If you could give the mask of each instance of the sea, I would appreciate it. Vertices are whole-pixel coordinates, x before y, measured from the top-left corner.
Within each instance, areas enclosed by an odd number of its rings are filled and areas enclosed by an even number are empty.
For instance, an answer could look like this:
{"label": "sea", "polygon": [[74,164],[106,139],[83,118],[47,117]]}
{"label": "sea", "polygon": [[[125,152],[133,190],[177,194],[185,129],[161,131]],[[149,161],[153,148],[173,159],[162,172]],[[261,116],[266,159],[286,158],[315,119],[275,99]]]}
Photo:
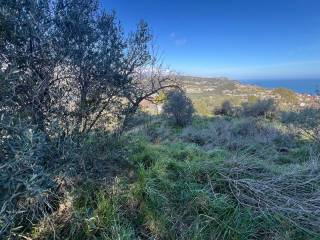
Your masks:
{"label": "sea", "polygon": [[251,84],[265,88],[273,89],[276,88],[285,88],[290,89],[296,92],[301,93],[313,95],[315,95],[317,89],[320,90],[320,79],[287,79],[283,80],[277,79],[268,80],[264,79],[261,79],[257,80],[242,80],[239,82],[247,84]]}

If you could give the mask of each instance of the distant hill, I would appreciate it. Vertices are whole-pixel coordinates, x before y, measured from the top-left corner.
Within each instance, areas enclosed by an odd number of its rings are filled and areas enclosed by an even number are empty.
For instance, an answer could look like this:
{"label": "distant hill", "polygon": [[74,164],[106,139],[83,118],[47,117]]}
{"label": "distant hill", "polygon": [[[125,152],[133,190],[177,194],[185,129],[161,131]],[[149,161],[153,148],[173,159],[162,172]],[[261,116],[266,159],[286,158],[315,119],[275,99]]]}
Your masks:
{"label": "distant hill", "polygon": [[253,102],[259,99],[264,99],[271,98],[276,100],[283,108],[291,108],[313,106],[319,103],[319,97],[294,92],[288,89],[281,88],[273,89],[266,89],[255,85],[239,83],[239,81],[233,80],[223,77],[218,77],[216,78],[212,77],[204,78],[206,77],[188,76],[179,76],[180,80],[188,95],[192,100],[198,112],[203,115],[210,115],[214,108],[221,105],[222,101],[229,100],[235,104],[239,105],[244,102]]}

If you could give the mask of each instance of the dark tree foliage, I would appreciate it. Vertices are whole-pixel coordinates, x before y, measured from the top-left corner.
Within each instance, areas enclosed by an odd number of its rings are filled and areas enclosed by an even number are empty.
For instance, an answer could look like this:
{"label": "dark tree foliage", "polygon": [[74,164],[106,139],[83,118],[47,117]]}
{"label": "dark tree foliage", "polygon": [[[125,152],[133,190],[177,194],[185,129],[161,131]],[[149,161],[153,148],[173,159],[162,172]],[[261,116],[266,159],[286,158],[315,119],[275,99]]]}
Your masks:
{"label": "dark tree foliage", "polygon": [[182,127],[187,125],[187,124],[191,122],[193,113],[194,113],[194,108],[192,103],[190,99],[186,96],[184,92],[180,90],[173,90],[167,93],[167,101],[164,105],[163,110],[164,114],[170,118],[175,122],[175,124]]}
{"label": "dark tree foliage", "polygon": [[13,113],[18,113],[34,122],[38,124],[40,128],[44,128],[45,115],[50,111],[51,99],[51,92],[50,85],[52,82],[55,67],[57,63],[57,57],[52,49],[53,42],[52,31],[53,33],[52,18],[50,10],[50,5],[48,1],[11,1],[1,0],[0,3],[1,8],[0,13],[0,50],[1,76],[1,86],[5,86],[1,90],[2,97],[1,106],[6,108]]}
{"label": "dark tree foliage", "polygon": [[160,70],[157,57],[153,54],[151,46],[152,36],[146,23],[140,22],[135,31],[125,35],[121,26],[114,13],[107,13],[99,8],[98,0],[0,0],[0,56],[1,66],[0,70],[1,92],[1,110],[11,114],[16,114],[35,125],[42,130],[47,130],[49,124],[55,122],[64,128],[66,133],[88,131],[97,126],[106,124],[116,120],[122,120],[134,113],[142,100],[150,97],[160,89],[174,86],[169,75]]}
{"label": "dark tree foliage", "polygon": [[236,115],[236,109],[230,101],[227,100],[222,103],[221,107],[219,107],[214,110],[214,114],[217,115],[234,116]]}

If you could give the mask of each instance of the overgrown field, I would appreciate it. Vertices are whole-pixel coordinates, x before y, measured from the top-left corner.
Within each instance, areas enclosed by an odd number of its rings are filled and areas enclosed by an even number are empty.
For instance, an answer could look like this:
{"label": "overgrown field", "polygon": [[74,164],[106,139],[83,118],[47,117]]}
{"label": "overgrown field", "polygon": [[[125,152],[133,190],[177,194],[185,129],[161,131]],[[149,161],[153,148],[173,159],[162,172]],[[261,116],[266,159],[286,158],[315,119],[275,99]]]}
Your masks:
{"label": "overgrown field", "polygon": [[137,120],[138,124],[120,136],[111,135],[105,132],[97,132],[71,137],[47,139],[40,133],[21,125],[6,123],[9,139],[2,140],[2,158],[11,159],[6,162],[1,162],[1,215],[0,222],[2,238],[15,239],[302,239],[320,239],[320,182],[319,165],[320,151],[318,142],[299,125],[288,123],[284,119],[246,116],[233,118],[225,116],[210,118],[195,117],[192,124],[184,128],[176,127],[162,117],[142,116]]}

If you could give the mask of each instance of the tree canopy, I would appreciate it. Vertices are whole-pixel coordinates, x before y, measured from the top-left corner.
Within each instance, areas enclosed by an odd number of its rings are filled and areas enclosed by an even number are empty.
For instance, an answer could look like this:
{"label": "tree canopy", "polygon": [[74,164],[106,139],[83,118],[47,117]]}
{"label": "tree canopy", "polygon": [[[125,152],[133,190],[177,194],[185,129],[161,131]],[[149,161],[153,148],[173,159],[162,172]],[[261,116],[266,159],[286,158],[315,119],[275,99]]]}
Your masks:
{"label": "tree canopy", "polygon": [[1,7],[0,16],[0,42],[1,78],[1,111],[23,117],[44,131],[49,123],[56,122],[65,129],[66,133],[87,131],[100,124],[104,124],[117,120],[121,121],[136,111],[141,101],[151,96],[161,89],[174,86],[170,74],[164,72],[152,47],[152,35],[147,24],[141,21],[135,30],[126,35],[114,12],[109,13],[101,9],[97,0],[14,0],[10,1],[0,0]]}

